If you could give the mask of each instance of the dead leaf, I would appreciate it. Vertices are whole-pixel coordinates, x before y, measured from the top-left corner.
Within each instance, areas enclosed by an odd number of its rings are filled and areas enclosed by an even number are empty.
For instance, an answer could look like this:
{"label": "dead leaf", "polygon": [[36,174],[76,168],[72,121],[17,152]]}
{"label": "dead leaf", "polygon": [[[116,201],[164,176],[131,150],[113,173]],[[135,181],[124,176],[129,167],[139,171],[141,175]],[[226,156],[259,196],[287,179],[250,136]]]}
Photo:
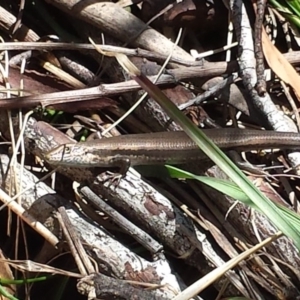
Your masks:
{"label": "dead leaf", "polygon": [[293,87],[295,94],[300,102],[300,77],[296,71],[293,67],[272,43],[268,37],[266,33],[264,28],[262,28],[263,32],[262,33],[262,43],[264,55],[269,66],[276,75],[282,80],[286,83]]}

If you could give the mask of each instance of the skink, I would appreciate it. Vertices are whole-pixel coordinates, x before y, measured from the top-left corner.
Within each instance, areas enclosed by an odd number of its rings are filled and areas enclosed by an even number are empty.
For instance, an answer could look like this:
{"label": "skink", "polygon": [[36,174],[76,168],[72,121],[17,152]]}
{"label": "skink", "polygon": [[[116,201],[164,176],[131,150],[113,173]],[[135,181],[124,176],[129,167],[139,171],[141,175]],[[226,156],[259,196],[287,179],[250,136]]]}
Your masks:
{"label": "skink", "polygon": [[[120,167],[125,173],[130,165],[169,164],[182,164],[207,158],[197,145],[183,132],[159,132],[154,133],[127,135],[79,143],[61,145],[45,154],[45,160],[54,165],[89,168],[94,167]],[[241,151],[258,149],[279,148],[300,149],[300,134],[296,133],[237,129],[225,128],[227,129],[208,129],[204,130],[208,137],[220,147],[225,150],[234,149]]]}

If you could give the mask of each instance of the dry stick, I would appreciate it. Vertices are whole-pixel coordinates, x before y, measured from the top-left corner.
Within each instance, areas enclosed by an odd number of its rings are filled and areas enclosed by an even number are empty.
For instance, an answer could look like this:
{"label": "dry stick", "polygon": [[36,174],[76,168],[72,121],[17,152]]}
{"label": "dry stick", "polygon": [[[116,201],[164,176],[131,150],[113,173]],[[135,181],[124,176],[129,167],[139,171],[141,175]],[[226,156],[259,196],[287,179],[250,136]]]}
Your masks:
{"label": "dry stick", "polygon": [[[104,135],[114,128],[119,124],[139,106],[144,100],[147,96],[149,94],[145,92],[138,100],[134,105],[132,105],[130,109],[123,115],[110,126],[103,131]],[[158,73],[154,82],[152,83],[156,84],[159,78],[165,69],[170,60],[173,51],[171,51],[167,59],[161,67]],[[108,53],[112,54],[108,56],[115,56],[114,52],[104,52],[99,48],[94,43],[91,38],[89,39],[95,48],[98,52],[104,55],[108,55]],[[174,44],[174,47],[178,45],[182,33],[182,29],[180,27],[177,38]]]}
{"label": "dry stick", "polygon": [[[80,43],[53,42],[7,42],[0,44],[0,50],[38,50],[42,51],[47,50],[49,51],[54,50],[70,50],[74,51],[87,50],[94,51],[94,46],[90,44]],[[155,60],[159,62],[162,62],[166,60],[169,54],[157,53],[139,48],[133,49],[122,47],[110,45],[103,45],[97,44],[97,47],[99,47],[104,51],[115,52],[122,53],[128,56],[133,56],[142,57]],[[204,64],[200,61],[190,61],[177,57],[173,55],[170,61],[171,62],[187,66],[200,66]]]}
{"label": "dry stick", "polygon": [[[133,80],[129,80],[129,81],[111,84],[103,84],[96,87],[83,89],[79,90],[50,93],[39,95],[11,98],[13,99],[2,99],[0,102],[0,108],[5,109],[9,109],[29,107],[34,107],[39,105],[46,106],[69,102],[73,102],[97,99],[104,96],[115,96],[123,93],[136,91],[142,88]],[[227,73],[231,73],[237,71],[237,66],[236,62],[224,63],[226,62],[220,62],[216,63],[208,63],[201,67],[184,67],[168,71],[169,75],[162,75],[157,82],[157,85],[170,84],[176,81],[199,77],[197,78],[210,76],[212,77]],[[148,78],[152,81],[155,80],[156,76],[151,76]]]}
{"label": "dry stick", "polygon": [[244,5],[241,0],[230,0],[230,4],[233,18],[233,22],[235,27],[237,39],[239,42],[239,58],[238,62],[240,67],[240,72],[246,92],[249,94],[254,104],[259,110],[265,119],[273,129],[280,131],[295,131],[296,127],[292,120],[288,119],[283,113],[284,112],[278,110],[267,92],[264,97],[260,97],[254,87],[257,81],[257,78],[255,70],[256,66],[254,57],[253,44],[251,37],[251,28],[248,16]]}
{"label": "dry stick", "polygon": [[[269,126],[278,131],[298,131],[293,121],[289,118],[281,111],[279,110],[273,102],[269,94],[267,91],[263,97],[259,96],[255,88],[257,81],[257,77],[255,69],[256,67],[253,48],[253,42],[251,38],[251,28],[248,16],[244,5],[241,0],[230,0],[230,5],[232,13],[237,39],[239,42],[239,57],[240,75],[242,78],[245,89],[251,98],[254,105],[259,111],[265,122],[268,122]],[[299,172],[298,167],[300,164],[300,152],[292,152],[287,155],[292,167],[294,167],[297,173]]]}
{"label": "dry stick", "polygon": [[[134,254],[104,232],[99,226],[95,226],[93,222],[87,221],[78,210],[71,206],[67,200],[62,199],[58,196],[46,186],[43,184],[39,184],[37,188],[31,191],[33,193],[27,193],[23,200],[26,208],[30,210],[41,222],[44,222],[57,232],[58,228],[57,222],[53,222],[53,227],[48,221],[54,210],[59,205],[63,205],[68,208],[68,215],[73,225],[84,241],[86,245],[90,245],[90,255],[97,261],[103,261],[107,262],[106,266],[108,266],[109,270],[114,270],[118,274],[124,274],[125,277],[131,278],[129,274],[131,268],[140,272],[146,272],[147,266],[151,270],[160,278],[170,286],[176,289],[177,285],[172,284],[172,278],[175,279],[170,270],[167,274],[166,271],[171,269],[166,265],[162,265],[168,263],[163,261],[159,264],[145,261],[144,259]],[[5,164],[3,159],[1,156],[1,162],[5,173],[6,169],[7,170],[8,158],[5,159]],[[30,181],[32,176],[28,176],[29,172],[25,170]],[[125,266],[130,266],[128,271]],[[22,185],[26,185],[25,180]],[[35,177],[33,181],[37,180]]]}
{"label": "dry stick", "polygon": [[[0,51],[7,50],[68,50],[76,51],[85,50],[94,50],[94,46],[90,44],[78,43],[44,42],[8,42],[4,43],[0,43]],[[142,57],[161,62],[165,61],[169,54],[161,54],[138,48],[132,49],[117,46],[107,45],[103,45],[95,44],[99,47],[104,51],[122,53],[130,57],[133,56]],[[172,56],[170,61],[185,66],[201,66],[204,64],[200,61],[189,61],[185,60]],[[292,64],[296,64],[300,62],[300,55],[299,51],[294,51],[292,52],[284,53],[285,58]],[[1,9],[0,12],[1,15]]]}
{"label": "dry stick", "polygon": [[222,90],[223,89],[227,87],[232,83],[234,82],[234,81],[237,77],[237,75],[232,75],[230,76],[219,83],[215,85],[211,88],[204,92],[200,95],[190,100],[185,103],[181,104],[179,107],[180,110],[183,110],[190,106],[195,105],[201,105],[202,102],[206,100],[210,97],[215,95],[216,94],[221,92]]}
{"label": "dry stick", "polygon": [[64,207],[62,206],[58,208],[59,215],[58,213],[58,219],[62,228],[69,246],[72,254],[75,260],[79,270],[82,275],[86,275],[95,272],[95,269],[91,263],[83,246],[78,233],[74,228],[70,219]]}
{"label": "dry stick", "polygon": [[[104,32],[121,41],[126,42],[134,36],[138,36],[132,44],[134,47],[138,47],[162,54],[170,52],[174,44],[161,34],[155,30],[149,27],[140,34],[140,31],[145,28],[145,23],[116,4],[109,2],[100,2],[86,3],[79,0],[50,0],[49,3],[57,7],[61,10],[69,14],[73,17],[81,19]],[[179,47],[176,47],[174,51],[174,56],[186,60],[195,61],[186,51]]]}
{"label": "dry stick", "polygon": [[[174,294],[170,294],[171,287],[166,284],[164,285],[150,284],[138,282],[131,280],[122,280],[110,277],[100,273],[95,273],[97,274],[92,274],[83,278],[78,282],[77,287],[78,291],[83,295],[89,298],[98,299],[123,299],[132,300],[136,299],[151,300],[170,300],[174,298]],[[164,290],[167,292],[164,294],[159,293],[160,289]],[[142,288],[140,287],[149,287],[147,288]],[[139,273],[136,270],[135,273]]]}
{"label": "dry stick", "polygon": [[118,225],[122,228],[128,233],[138,242],[146,248],[150,253],[154,255],[163,250],[163,246],[159,243],[144,231],[139,228],[133,223],[123,216],[109,205],[101,198],[94,193],[91,189],[85,186],[80,189],[81,194],[85,197],[87,202],[92,204],[93,206],[102,211],[114,221]]}
{"label": "dry stick", "polygon": [[[211,270],[209,266],[201,264],[202,260],[202,255],[199,250],[200,249],[209,260],[217,267],[225,263],[215,251],[203,233],[191,227],[189,222],[181,211],[174,206],[161,194],[137,177],[127,173],[125,178],[120,181],[119,185],[113,187],[110,183],[99,184],[98,180],[95,180],[92,169],[61,168],[59,171],[74,180],[84,182],[88,181],[89,185],[96,194],[99,194],[113,202],[116,208],[126,212],[130,217],[140,224],[147,224],[147,232],[156,236],[164,245],[173,250],[176,256],[182,257],[188,253],[186,260],[187,264],[191,264],[197,268],[202,274]],[[60,132],[55,132],[51,133],[49,124],[42,122],[35,122],[32,118],[32,122],[28,122],[28,129],[27,134],[28,138],[34,139],[40,151],[44,152],[56,146],[57,143],[67,143],[57,136],[63,134]],[[239,283],[238,276],[234,273],[226,274],[231,281],[243,294],[244,290]],[[158,214],[154,213],[160,211],[164,212]],[[172,287],[176,285],[173,282]],[[199,262],[195,265],[195,261]]]}
{"label": "dry stick", "polygon": [[[11,28],[16,22],[17,21],[16,17],[0,6],[0,28],[6,30],[4,31],[9,32]],[[16,38],[22,37],[22,40],[27,41],[34,41],[38,39],[39,38],[37,34],[34,31],[23,25],[22,24],[14,34],[14,38],[18,39]]]}
{"label": "dry stick", "polygon": [[266,4],[266,0],[257,0],[257,6],[256,15],[255,26],[254,47],[256,62],[256,64],[257,82],[255,87],[259,95],[260,96],[264,96],[266,92],[266,82],[264,74],[265,70],[264,62],[264,58],[262,48],[262,28],[264,15]]}

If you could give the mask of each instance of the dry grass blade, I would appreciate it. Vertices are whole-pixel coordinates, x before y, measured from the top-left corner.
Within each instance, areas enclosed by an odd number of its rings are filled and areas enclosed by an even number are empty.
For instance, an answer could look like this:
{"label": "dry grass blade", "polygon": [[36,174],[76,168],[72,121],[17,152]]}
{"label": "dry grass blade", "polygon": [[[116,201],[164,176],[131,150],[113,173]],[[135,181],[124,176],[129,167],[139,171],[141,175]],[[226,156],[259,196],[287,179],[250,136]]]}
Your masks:
{"label": "dry grass blade", "polygon": [[188,288],[173,299],[174,300],[187,300],[195,296],[221,277],[223,274],[236,266],[242,261],[251,255],[253,255],[255,252],[271,243],[277,239],[283,234],[278,233],[273,236],[260,243],[248,250],[242,253],[237,257],[230,260],[220,267],[211,272],[193,284]]}
{"label": "dry grass blade", "polygon": [[26,210],[8,196],[4,191],[0,189],[0,197],[2,202],[4,203],[14,212],[24,221],[43,236],[49,243],[55,247],[58,245],[59,241],[56,236],[55,236],[45,227],[28,213],[27,214]]}
{"label": "dry grass blade", "polygon": [[6,263],[8,264],[17,270],[22,271],[24,271],[36,273],[46,273],[63,275],[65,276],[77,278],[82,278],[82,275],[75,273],[59,269],[59,268],[52,267],[48,265],[38,263],[33,261],[27,260],[8,260],[0,259],[1,263]]}
{"label": "dry grass blade", "polygon": [[[181,130],[187,124],[177,125],[174,110],[169,117],[154,98],[162,92],[177,106],[185,107],[183,112],[198,127],[222,127],[269,128],[292,131],[300,105],[295,94],[278,84],[277,76],[292,86],[298,96],[300,92],[297,71],[300,56],[289,27],[277,20],[278,14],[271,15],[272,24],[267,24],[262,5],[258,16],[278,48],[272,47],[264,34],[265,56],[273,72],[264,90],[255,88],[256,77],[253,41],[254,13],[252,4],[241,0],[231,0],[224,4],[222,0],[210,1],[126,1],[114,2],[69,0],[27,1],[24,9],[15,1],[0,0],[0,34],[4,41],[0,46],[3,55],[0,100],[1,185],[0,196],[6,203],[0,211],[0,248],[3,252],[1,278],[11,278],[10,269],[16,268],[16,292],[10,294],[21,299],[56,299],[67,295],[74,300],[81,299],[79,293],[91,298],[154,299],[187,299],[198,294],[202,299],[241,296],[252,300],[298,299],[300,257],[295,244],[284,235],[248,258],[249,248],[270,237],[279,230],[263,214],[235,200],[245,196],[234,187],[235,193],[226,192],[215,179],[209,186],[187,177],[170,178],[162,166],[137,167],[118,182],[112,182],[107,168],[94,167],[82,168],[77,165],[55,167],[50,161],[35,161],[36,157],[43,159],[46,153],[63,144],[90,141],[107,135],[140,134],[128,142],[132,136],[123,137],[117,155],[122,155],[125,145],[132,156],[132,145],[138,148],[138,157],[150,158],[149,163],[156,161],[143,146],[151,144],[157,157],[163,154],[172,162],[179,152],[172,152],[184,139],[174,134],[170,152],[166,146],[169,135],[161,141],[148,133],[164,131]],[[262,174],[271,174],[268,181],[261,177],[248,176],[258,189],[284,206],[283,213],[290,216],[292,224],[298,230],[298,215],[288,212],[293,208],[298,209],[298,192],[299,178],[294,175],[288,155],[282,151],[273,153],[257,151],[245,153],[247,160],[255,164],[280,167],[279,172],[267,169]],[[191,173],[228,180],[224,173],[201,160],[183,168]],[[130,71],[135,66],[133,77],[144,84],[159,77],[152,94],[144,90],[120,65]],[[101,158],[97,141],[91,141],[97,147],[95,157]],[[0,296],[9,298],[3,291],[4,279],[0,287]],[[225,54],[226,45],[238,45]],[[71,188],[75,181],[81,186],[75,191]],[[250,140],[256,147],[259,134]],[[89,160],[86,144],[82,155]],[[274,134],[261,130],[262,136],[270,136]],[[229,130],[221,128],[222,139]],[[98,47],[87,43],[89,36]],[[277,49],[289,49],[280,55]],[[176,40],[176,35],[182,29],[183,34]],[[262,67],[263,57],[259,54],[258,59]],[[26,112],[35,107],[30,117]],[[293,67],[282,61],[283,56]],[[257,34],[256,47],[261,38]],[[118,119],[122,121],[112,130]],[[257,23],[256,33],[262,25]],[[140,97],[146,98],[138,105]],[[160,77],[159,69],[165,69]]]}

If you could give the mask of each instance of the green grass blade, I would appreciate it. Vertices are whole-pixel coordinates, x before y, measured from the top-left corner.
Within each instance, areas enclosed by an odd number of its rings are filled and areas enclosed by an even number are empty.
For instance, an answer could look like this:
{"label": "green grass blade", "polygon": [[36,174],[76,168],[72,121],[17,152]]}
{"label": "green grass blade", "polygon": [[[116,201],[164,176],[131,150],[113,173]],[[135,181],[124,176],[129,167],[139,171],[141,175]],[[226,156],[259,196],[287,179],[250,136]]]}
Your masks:
{"label": "green grass blade", "polygon": [[181,112],[174,103],[169,100],[161,91],[158,87],[151,83],[149,79],[137,72],[130,69],[132,77],[136,80],[147,93],[160,104],[170,117],[180,125],[191,139],[196,142],[202,151],[211,159],[236,183],[252,201],[272,222],[276,226],[285,234],[291,238],[292,238],[296,246],[300,251],[300,236],[298,232],[294,227],[271,201],[254,186],[248,179],[222,151],[198,128],[185,116]]}
{"label": "green grass blade", "polygon": [[[263,213],[249,198],[235,183],[215,178],[203,176],[199,176],[183,170],[177,168],[173,166],[166,166],[169,173],[170,177],[179,179],[180,178],[197,180],[217,190],[222,193],[227,195],[247,205],[261,213]],[[277,203],[274,203],[279,210],[286,218],[296,229],[300,228],[300,215],[293,211]],[[298,229],[299,235],[300,233]]]}

